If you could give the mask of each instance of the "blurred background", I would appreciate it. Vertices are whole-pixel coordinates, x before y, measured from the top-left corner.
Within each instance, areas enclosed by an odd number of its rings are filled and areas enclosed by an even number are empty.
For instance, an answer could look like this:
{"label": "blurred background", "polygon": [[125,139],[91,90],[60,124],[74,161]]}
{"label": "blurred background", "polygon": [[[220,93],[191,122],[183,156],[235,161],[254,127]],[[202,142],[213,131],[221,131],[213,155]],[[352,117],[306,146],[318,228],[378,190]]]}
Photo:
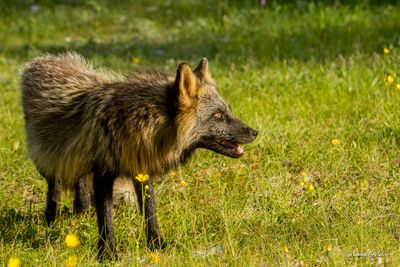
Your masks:
{"label": "blurred background", "polygon": [[191,61],[204,57],[225,64],[267,64],[272,61],[279,60],[322,61],[359,54],[369,54],[380,51],[386,44],[400,44],[400,22],[396,0],[365,0],[349,1],[329,0],[313,1],[233,0],[199,1],[195,0],[183,1],[152,1],[62,0],[2,0],[0,4],[0,53],[18,59],[29,58],[44,52],[58,52],[68,50],[75,50],[89,57],[97,56],[112,61],[117,58],[126,62],[166,64],[181,60]]}

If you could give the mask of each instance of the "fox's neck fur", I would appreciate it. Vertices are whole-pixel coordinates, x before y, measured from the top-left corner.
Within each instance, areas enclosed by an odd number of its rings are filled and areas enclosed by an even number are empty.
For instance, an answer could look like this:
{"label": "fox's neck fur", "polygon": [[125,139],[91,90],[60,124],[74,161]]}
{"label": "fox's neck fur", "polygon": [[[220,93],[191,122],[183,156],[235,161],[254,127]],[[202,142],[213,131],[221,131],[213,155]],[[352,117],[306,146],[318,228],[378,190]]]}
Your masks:
{"label": "fox's neck fur", "polygon": [[[120,165],[123,169],[114,171],[127,175],[135,175],[139,173],[146,173],[152,175],[161,175],[176,167],[188,158],[195,148],[187,142],[190,129],[187,123],[192,119],[191,113],[179,114],[176,110],[173,91],[174,81],[173,76],[155,72],[143,72],[134,74],[125,81],[115,83],[103,84],[97,93],[87,96],[97,98],[101,103],[96,110],[97,126],[95,131],[111,136],[112,143],[105,147],[103,153],[114,153],[116,157],[109,156],[121,163],[114,162],[110,167]],[[104,98],[102,91],[106,92]],[[185,120],[184,125],[181,120]]]}

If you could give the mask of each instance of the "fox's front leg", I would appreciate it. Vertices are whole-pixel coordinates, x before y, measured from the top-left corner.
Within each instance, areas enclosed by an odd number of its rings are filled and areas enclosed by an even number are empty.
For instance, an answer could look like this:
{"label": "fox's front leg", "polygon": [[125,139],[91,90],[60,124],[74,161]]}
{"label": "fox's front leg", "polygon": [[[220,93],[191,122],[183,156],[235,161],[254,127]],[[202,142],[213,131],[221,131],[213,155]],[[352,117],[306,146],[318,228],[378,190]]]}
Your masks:
{"label": "fox's front leg", "polygon": [[157,249],[165,247],[165,243],[159,232],[159,229],[156,216],[156,205],[154,192],[152,184],[150,180],[142,183],[136,180],[135,179],[134,184],[135,190],[137,195],[140,213],[145,216],[147,231],[147,246],[151,249]]}

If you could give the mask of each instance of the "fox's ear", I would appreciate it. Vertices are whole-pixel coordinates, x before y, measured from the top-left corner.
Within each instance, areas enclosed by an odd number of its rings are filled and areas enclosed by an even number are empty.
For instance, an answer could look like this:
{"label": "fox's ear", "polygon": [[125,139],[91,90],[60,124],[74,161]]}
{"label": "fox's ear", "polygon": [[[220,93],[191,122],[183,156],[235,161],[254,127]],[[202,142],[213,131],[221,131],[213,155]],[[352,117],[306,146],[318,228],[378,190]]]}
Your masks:
{"label": "fox's ear", "polygon": [[178,102],[180,106],[188,107],[192,105],[193,101],[197,98],[198,92],[197,78],[196,77],[187,63],[181,63],[178,68],[175,83],[175,88],[177,91]]}
{"label": "fox's ear", "polygon": [[203,58],[199,63],[199,64],[194,71],[197,75],[201,81],[205,81],[209,80],[211,76],[208,70],[208,62],[207,58]]}

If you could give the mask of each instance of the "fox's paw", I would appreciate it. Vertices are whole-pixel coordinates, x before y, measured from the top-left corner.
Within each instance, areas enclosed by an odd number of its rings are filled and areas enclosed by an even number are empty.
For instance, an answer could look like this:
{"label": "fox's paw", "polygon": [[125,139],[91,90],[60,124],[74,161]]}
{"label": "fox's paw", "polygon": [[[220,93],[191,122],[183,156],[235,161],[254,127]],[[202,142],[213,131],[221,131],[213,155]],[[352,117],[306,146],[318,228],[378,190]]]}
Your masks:
{"label": "fox's paw", "polygon": [[165,249],[167,246],[167,244],[165,240],[161,237],[157,236],[158,237],[149,238],[147,242],[147,246],[150,250]]}

